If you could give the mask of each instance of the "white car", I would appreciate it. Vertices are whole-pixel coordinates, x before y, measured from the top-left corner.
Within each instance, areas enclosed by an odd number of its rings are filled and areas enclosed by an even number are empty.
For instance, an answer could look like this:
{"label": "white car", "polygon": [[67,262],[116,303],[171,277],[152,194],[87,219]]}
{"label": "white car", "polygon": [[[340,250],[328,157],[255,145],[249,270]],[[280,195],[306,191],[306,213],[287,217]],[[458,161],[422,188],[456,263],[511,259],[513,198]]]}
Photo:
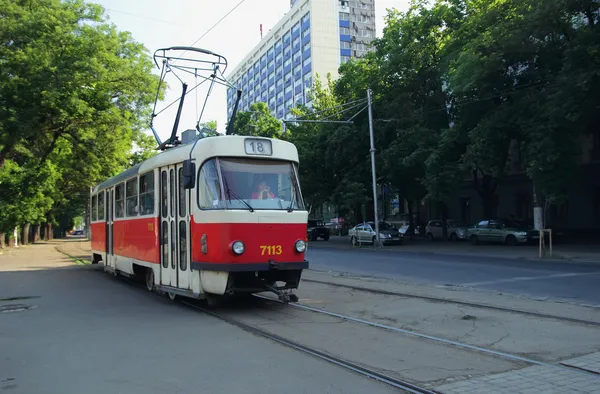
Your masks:
{"label": "white car", "polygon": [[[348,235],[353,246],[364,243],[375,244],[376,237],[375,226],[373,222],[368,222],[366,223],[362,223],[350,229]],[[403,242],[403,234],[400,233],[396,227],[386,222],[380,222],[379,225],[380,240],[384,245],[393,243],[400,244]]]}

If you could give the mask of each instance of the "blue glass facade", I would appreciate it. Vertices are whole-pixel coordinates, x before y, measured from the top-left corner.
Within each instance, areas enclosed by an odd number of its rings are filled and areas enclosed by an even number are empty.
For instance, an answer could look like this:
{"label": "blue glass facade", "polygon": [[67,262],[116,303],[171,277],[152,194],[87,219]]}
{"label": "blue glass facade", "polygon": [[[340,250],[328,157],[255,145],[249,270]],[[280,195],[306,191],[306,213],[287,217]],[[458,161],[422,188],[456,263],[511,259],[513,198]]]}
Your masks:
{"label": "blue glass facade", "polygon": [[[236,80],[232,80],[233,85],[242,88],[242,98],[239,105],[238,111],[248,111],[251,104],[259,102],[266,102],[273,114],[278,118],[283,118],[290,115],[290,109],[299,104],[307,103],[307,94],[312,86],[312,63],[311,54],[310,15],[308,11],[298,22],[293,25],[279,37],[260,59],[247,69],[243,75],[238,75]],[[236,93],[236,88],[227,88],[227,105],[228,117],[230,117],[235,103]]]}

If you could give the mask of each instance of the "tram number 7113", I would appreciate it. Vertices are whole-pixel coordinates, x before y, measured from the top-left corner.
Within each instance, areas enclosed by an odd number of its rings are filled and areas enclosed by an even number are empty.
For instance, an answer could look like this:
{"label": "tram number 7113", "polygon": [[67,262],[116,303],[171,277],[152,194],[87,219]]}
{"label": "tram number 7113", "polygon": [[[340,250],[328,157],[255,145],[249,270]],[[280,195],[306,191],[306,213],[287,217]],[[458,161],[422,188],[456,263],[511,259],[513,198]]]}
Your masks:
{"label": "tram number 7113", "polygon": [[280,245],[262,245],[260,246],[261,250],[261,255],[266,255],[264,254],[271,255],[281,255],[282,253],[282,246]]}

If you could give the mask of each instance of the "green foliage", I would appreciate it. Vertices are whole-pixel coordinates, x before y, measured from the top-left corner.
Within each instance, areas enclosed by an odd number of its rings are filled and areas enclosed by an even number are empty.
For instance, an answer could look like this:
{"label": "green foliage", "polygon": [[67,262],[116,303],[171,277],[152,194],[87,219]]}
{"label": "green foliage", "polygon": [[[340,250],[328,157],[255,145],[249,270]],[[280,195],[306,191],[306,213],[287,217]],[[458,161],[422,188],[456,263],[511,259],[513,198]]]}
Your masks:
{"label": "green foliage", "polygon": [[249,111],[244,112],[242,111],[237,114],[234,127],[234,133],[239,135],[256,136],[272,138],[280,138],[282,130],[282,123],[270,113],[268,106],[264,103],[255,103],[250,106]]}
{"label": "green foliage", "polygon": [[[561,200],[570,184],[576,180],[582,152],[582,140],[600,139],[600,28],[600,2],[596,0],[437,0],[413,0],[407,12],[388,11],[383,37],[374,41],[373,50],[364,57],[341,65],[339,79],[323,86],[316,80],[313,95],[313,110],[301,108],[294,114],[305,119],[342,119],[324,110],[365,98],[367,87],[372,90],[378,181],[391,184],[404,198],[415,200],[424,197],[442,203],[453,195],[467,179],[482,198],[485,215],[492,215],[493,196],[508,174],[525,174],[532,179],[539,194],[552,201]],[[290,139],[299,147],[305,197],[315,203],[334,202],[344,210],[353,211],[370,199],[370,166],[367,116],[365,111],[354,118],[355,127],[309,124],[300,124],[291,128]]]}
{"label": "green foliage", "polygon": [[[18,1],[0,0],[0,57],[2,64],[0,71],[0,176],[3,189],[12,191],[0,194],[2,227],[27,224],[70,222],[74,216],[81,214],[88,201],[89,186],[121,171],[127,166],[150,156],[153,142],[143,133],[158,84],[158,78],[151,73],[152,63],[145,48],[133,40],[129,33],[117,31],[114,25],[108,22],[101,7],[78,0],[40,0]],[[139,149],[131,154],[134,145]]]}

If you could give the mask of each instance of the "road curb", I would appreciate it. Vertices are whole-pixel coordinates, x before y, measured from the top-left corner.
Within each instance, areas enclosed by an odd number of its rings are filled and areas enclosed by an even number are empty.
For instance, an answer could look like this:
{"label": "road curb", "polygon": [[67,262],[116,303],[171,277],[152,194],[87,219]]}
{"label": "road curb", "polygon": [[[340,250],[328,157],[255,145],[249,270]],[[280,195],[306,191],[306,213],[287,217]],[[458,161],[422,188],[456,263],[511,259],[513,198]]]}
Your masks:
{"label": "road curb", "polygon": [[539,263],[560,263],[575,264],[595,266],[600,266],[600,261],[586,260],[579,260],[571,258],[532,258],[520,256],[502,256],[495,254],[482,254],[460,253],[453,253],[433,251],[424,251],[402,250],[402,246],[396,248],[392,247],[388,247],[376,248],[371,246],[365,247],[359,247],[355,248],[346,246],[331,244],[326,245],[321,242],[317,245],[309,242],[309,248],[316,249],[358,250],[378,252],[390,252],[401,253],[420,256],[446,256],[472,258],[491,258],[499,260],[514,261],[523,261]]}

